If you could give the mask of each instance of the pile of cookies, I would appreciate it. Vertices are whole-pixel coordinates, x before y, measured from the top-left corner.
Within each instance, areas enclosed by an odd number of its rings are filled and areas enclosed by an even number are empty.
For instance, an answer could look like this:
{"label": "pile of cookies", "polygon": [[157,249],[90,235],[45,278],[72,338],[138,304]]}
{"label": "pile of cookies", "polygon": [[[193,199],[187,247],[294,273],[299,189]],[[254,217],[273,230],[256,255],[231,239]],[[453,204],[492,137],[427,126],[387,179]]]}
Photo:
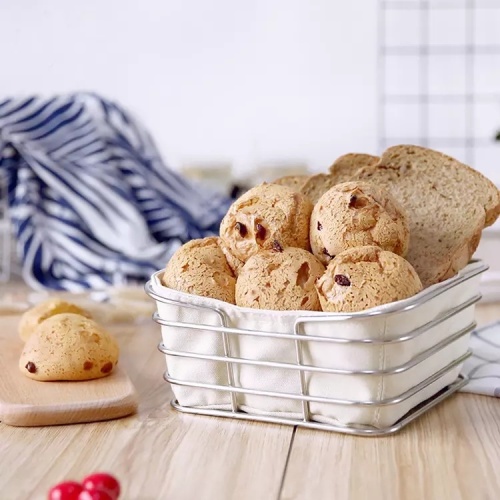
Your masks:
{"label": "pile of cookies", "polygon": [[89,380],[108,376],[118,364],[119,350],[117,342],[104,328],[92,319],[89,312],[72,303],[57,298],[53,298],[39,304],[23,314],[19,324],[19,336],[25,343],[19,362],[19,368],[23,374],[32,379],[40,381],[72,381]]}
{"label": "pile of cookies", "polygon": [[191,241],[180,248],[169,261],[162,276],[162,283],[172,289],[225,301],[243,307],[274,310],[300,310],[338,312],[355,312],[411,297],[426,287],[451,277],[468,263],[478,244],[482,229],[496,220],[500,213],[500,192],[490,181],[477,172],[449,157],[435,151],[415,146],[398,146],[388,149],[382,156],[348,154],[334,162],[329,174],[321,174],[307,178],[288,177],[252,188],[232,204],[220,227],[220,236]]}

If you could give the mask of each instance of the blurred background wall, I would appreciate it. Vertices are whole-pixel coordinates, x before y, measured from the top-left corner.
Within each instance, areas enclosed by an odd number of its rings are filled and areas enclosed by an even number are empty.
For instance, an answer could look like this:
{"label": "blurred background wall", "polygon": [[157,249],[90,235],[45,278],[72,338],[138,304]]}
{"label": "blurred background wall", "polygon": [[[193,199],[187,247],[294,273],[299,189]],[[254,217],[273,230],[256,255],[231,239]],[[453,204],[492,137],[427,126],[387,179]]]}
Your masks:
{"label": "blurred background wall", "polygon": [[339,3],[329,0],[254,0],[246,2],[230,0],[92,0],[72,2],[65,0],[1,2],[0,17],[4,19],[0,33],[0,46],[4,48],[2,60],[3,76],[0,80],[0,95],[38,92],[48,93],[78,90],[94,90],[119,101],[139,115],[154,135],[169,164],[176,168],[193,161],[230,161],[237,176],[244,176],[262,162],[286,161],[305,162],[314,170],[325,169],[336,156],[350,150],[376,150],[377,3],[372,0]]}
{"label": "blurred background wall", "polygon": [[246,3],[232,0],[92,0],[76,2],[61,0],[19,0],[1,3],[2,29],[0,35],[3,75],[0,81],[0,94],[50,93],[78,90],[94,90],[119,101],[136,113],[149,128],[169,164],[176,169],[196,162],[230,162],[235,178],[248,177],[259,165],[280,162],[306,164],[312,171],[323,171],[338,155],[350,151],[378,152],[394,142],[412,142],[436,147],[469,162],[500,184],[500,148],[492,140],[500,124],[500,2],[496,0],[424,0],[335,2],[331,0],[254,0]]}

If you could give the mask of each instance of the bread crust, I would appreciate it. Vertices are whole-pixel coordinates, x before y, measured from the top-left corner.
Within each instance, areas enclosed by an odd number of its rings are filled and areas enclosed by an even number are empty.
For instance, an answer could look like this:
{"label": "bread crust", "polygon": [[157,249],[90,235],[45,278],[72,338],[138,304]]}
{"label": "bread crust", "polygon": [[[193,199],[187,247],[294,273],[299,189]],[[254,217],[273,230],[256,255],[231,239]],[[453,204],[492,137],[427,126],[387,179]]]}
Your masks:
{"label": "bread crust", "polygon": [[356,178],[378,184],[389,189],[397,200],[406,208],[410,218],[410,248],[408,258],[417,271],[425,287],[448,279],[466,266],[478,246],[482,230],[496,221],[500,214],[500,193],[497,187],[477,171],[442,153],[418,146],[402,145],[389,148],[382,155],[377,164],[361,168],[356,173]]}

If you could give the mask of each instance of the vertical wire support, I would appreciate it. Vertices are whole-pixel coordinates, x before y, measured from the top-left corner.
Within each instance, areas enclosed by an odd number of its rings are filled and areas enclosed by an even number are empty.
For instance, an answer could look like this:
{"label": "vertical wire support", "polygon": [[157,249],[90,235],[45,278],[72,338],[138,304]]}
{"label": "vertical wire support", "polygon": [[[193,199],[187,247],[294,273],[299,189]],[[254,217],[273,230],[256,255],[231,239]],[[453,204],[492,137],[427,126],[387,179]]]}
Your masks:
{"label": "vertical wire support", "polygon": [[[303,367],[303,350],[302,341],[298,340],[295,340],[296,360],[299,367]],[[301,395],[304,396],[308,395],[306,379],[305,378],[305,372],[303,369],[299,369]],[[302,400],[302,405],[303,421],[308,422],[311,420],[310,415],[310,406],[308,400]],[[302,335],[301,328],[302,324],[295,324],[295,335]]]}
{"label": "vertical wire support", "polygon": [[[225,364],[226,364],[226,369],[228,380],[228,384],[231,388],[235,388],[234,370],[232,362],[228,360]],[[225,358],[231,357],[231,352],[229,340],[226,332],[221,332],[221,338],[222,336],[224,354]],[[237,402],[236,395],[232,390],[230,393],[231,400],[231,404],[232,412],[235,413],[238,411],[238,406]],[[223,326],[227,328],[227,322],[223,316],[222,322]]]}

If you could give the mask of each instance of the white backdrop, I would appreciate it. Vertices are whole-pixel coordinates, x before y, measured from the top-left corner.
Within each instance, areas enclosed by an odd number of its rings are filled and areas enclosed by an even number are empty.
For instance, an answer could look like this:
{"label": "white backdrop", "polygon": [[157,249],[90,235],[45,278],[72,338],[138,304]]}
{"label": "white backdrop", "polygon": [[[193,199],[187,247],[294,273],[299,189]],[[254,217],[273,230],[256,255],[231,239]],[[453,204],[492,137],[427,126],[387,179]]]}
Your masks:
{"label": "white backdrop", "polygon": [[304,160],[315,170],[325,169],[336,156],[351,150],[376,151],[376,0],[338,2],[330,0],[78,0],[5,0],[0,2],[2,69],[0,76],[0,97],[36,92],[45,94],[78,90],[93,90],[118,100],[137,114],[153,133],[167,161],[175,168],[188,161],[231,160],[238,176],[247,175],[258,163],[279,160]]}
{"label": "white backdrop", "polygon": [[[0,0],[2,67],[0,75],[0,97],[20,94],[91,90],[118,101],[136,113],[151,130],[167,162],[174,168],[190,163],[219,161],[232,163],[236,178],[248,176],[259,164],[283,161],[306,162],[312,170],[324,170],[338,155],[351,151],[377,152],[377,28],[378,0],[335,1],[323,0]],[[385,44],[418,43],[418,11],[403,9],[387,16]],[[430,104],[431,137],[463,136],[466,125],[462,108]],[[463,44],[462,27],[465,10],[437,10],[431,14],[430,34],[439,33],[436,44]],[[419,103],[410,106],[399,103],[388,110],[385,133],[393,137],[420,137],[415,127]],[[500,126],[500,102],[494,99],[477,103],[474,112],[474,135],[487,142]],[[477,58],[474,79],[484,92],[500,95],[500,53]],[[388,68],[387,90],[397,94],[410,93],[420,79],[407,67],[408,59],[402,59]],[[477,149],[475,166],[500,184],[500,144],[487,143]],[[480,44],[497,40],[500,10],[480,9],[475,17]],[[460,68],[453,74],[453,57],[449,56],[437,90],[444,95],[457,93],[465,74]],[[444,150],[465,161],[464,146]],[[430,143],[440,150],[444,145],[438,140]]]}

